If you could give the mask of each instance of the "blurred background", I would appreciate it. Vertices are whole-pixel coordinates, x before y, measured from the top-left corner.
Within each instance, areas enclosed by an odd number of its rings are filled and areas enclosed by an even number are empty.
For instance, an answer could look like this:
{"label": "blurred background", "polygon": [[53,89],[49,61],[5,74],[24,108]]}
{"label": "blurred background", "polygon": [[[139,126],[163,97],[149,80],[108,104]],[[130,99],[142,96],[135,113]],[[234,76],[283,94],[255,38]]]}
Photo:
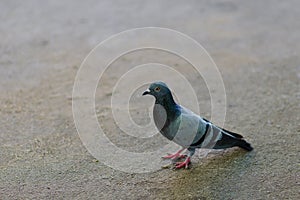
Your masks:
{"label": "blurred background", "polygon": [[[299,114],[300,84],[300,22],[299,1],[236,1],[230,0],[210,1],[206,0],[194,1],[130,1],[35,1],[0,1],[0,103],[0,199],[75,199],[254,199],[299,199],[299,168],[300,118]],[[224,83],[227,95],[225,127],[243,134],[256,150],[247,154],[237,149],[214,152],[194,162],[191,170],[173,171],[169,169],[163,169],[154,173],[142,174],[129,174],[111,169],[92,157],[81,143],[73,121],[72,110],[72,90],[75,77],[82,61],[95,46],[110,36],[125,30],[149,26],[155,26],[173,29],[186,34],[198,41],[208,51],[220,70]],[[105,89],[96,93],[96,110],[99,118],[112,141],[127,149],[134,145],[115,127],[109,109],[111,93],[111,86],[122,74],[117,70],[110,70],[101,81]],[[163,63],[173,65],[184,71],[187,64],[177,57],[160,52],[150,51],[127,55],[113,64],[116,69],[136,63],[149,62],[155,58]],[[186,70],[186,75],[197,92],[202,113],[206,119],[210,117],[210,97],[201,77]],[[139,115],[138,107],[134,107],[135,119],[143,124],[143,111]]]}

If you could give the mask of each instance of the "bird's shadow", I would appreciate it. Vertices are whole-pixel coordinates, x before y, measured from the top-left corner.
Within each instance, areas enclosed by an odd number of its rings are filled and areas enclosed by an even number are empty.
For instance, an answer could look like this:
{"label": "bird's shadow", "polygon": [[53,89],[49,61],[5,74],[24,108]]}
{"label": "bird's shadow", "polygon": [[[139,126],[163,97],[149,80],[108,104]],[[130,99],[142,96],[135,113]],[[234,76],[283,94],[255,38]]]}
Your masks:
{"label": "bird's shadow", "polygon": [[194,162],[189,170],[177,170],[173,172],[176,173],[176,178],[172,180],[171,184],[173,189],[174,189],[173,193],[182,192],[186,193],[188,190],[191,194],[196,191],[200,191],[203,187],[207,188],[211,191],[218,190],[218,187],[224,189],[224,191],[226,187],[233,187],[228,185],[228,181],[236,179],[238,180],[243,178],[243,174],[247,172],[250,169],[251,161],[255,155],[255,151],[247,152],[238,148],[233,148],[224,151],[218,152],[215,154],[209,154],[207,157],[203,158],[198,162]]}

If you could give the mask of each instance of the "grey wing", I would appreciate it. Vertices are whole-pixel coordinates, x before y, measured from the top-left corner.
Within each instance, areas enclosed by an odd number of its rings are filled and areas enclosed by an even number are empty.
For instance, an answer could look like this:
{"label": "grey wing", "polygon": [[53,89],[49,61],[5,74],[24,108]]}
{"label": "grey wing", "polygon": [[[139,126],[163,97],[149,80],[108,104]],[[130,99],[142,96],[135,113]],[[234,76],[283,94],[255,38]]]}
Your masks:
{"label": "grey wing", "polygon": [[[223,129],[220,128],[214,125],[210,122],[207,120],[202,118],[191,111],[183,107],[182,108],[182,112],[184,115],[182,116],[188,116],[186,117],[190,119],[192,118],[196,121],[197,119],[199,124],[198,128],[197,133],[194,138],[193,142],[191,143],[190,147],[195,148],[213,148],[218,141],[222,138],[222,135]],[[192,126],[192,124],[187,123],[187,126]],[[194,132],[189,133],[193,135]]]}
{"label": "grey wing", "polygon": [[206,130],[206,126],[207,122],[205,122],[202,118],[191,111],[183,107],[181,107],[181,115],[177,118],[175,123],[179,124],[177,131],[178,130],[174,138],[173,137],[173,141],[182,146],[187,147],[192,146],[190,145],[200,140],[204,135]]}

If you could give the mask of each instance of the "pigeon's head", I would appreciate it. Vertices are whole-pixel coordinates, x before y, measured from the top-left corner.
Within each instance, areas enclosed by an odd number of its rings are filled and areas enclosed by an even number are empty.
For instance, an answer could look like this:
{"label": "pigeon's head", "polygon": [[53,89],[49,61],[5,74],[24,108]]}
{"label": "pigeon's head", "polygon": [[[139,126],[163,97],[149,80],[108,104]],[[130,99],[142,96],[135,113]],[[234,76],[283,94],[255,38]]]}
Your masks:
{"label": "pigeon's head", "polygon": [[171,94],[171,92],[167,85],[163,82],[155,82],[150,85],[149,89],[148,89],[141,95],[153,95],[156,99],[160,99],[166,96],[172,95]]}

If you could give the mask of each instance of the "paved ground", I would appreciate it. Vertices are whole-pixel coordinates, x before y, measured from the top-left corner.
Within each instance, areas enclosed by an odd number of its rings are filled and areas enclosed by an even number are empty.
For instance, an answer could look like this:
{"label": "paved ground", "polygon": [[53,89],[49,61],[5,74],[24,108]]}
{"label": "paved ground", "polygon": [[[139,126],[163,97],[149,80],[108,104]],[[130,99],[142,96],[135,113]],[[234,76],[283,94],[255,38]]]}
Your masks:
{"label": "paved ground", "polygon": [[[300,128],[299,124],[300,74],[300,22],[299,1],[232,1],[227,1],[134,1],[51,1],[4,1],[0,3],[0,64],[0,97],[1,101],[0,114],[0,199],[143,199],[299,199],[299,158]],[[253,144],[255,151],[246,154],[238,149],[228,150],[224,152],[211,152],[206,158],[195,161],[191,170],[174,171],[167,169],[147,174],[127,174],[107,167],[93,158],[82,145],[75,128],[72,115],[71,98],[74,79],[81,62],[94,46],[111,35],[127,29],[146,26],[157,26],[171,28],[187,34],[194,38],[206,48],[218,66],[224,81],[227,97],[226,127],[243,134]],[[187,77],[199,92],[200,104],[206,117],[210,118],[209,97],[202,93],[204,85],[198,84],[199,78],[189,72]],[[116,138],[119,133],[114,127],[110,116],[102,117],[106,123],[105,128],[115,141],[130,146],[130,141]],[[169,55],[158,55],[154,52],[148,53],[155,57],[159,57],[167,63],[177,62],[178,67],[183,63]],[[111,96],[98,94],[96,99],[102,102],[96,106],[100,113],[108,102]],[[137,56],[120,60],[118,64],[127,64],[141,58]],[[108,73],[107,84],[113,83],[118,71]]]}

